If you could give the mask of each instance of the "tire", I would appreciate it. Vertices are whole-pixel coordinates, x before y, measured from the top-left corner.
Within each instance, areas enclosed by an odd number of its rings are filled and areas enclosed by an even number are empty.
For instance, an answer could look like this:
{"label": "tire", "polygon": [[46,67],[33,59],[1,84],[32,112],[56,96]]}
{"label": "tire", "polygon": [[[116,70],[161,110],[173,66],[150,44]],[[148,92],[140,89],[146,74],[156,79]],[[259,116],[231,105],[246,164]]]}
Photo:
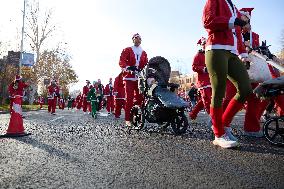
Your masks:
{"label": "tire", "polygon": [[272,144],[275,145],[280,146],[284,146],[284,118],[283,116],[281,117],[273,117],[269,119],[264,123],[263,130],[265,138]]}
{"label": "tire", "polygon": [[180,135],[185,133],[189,125],[188,122],[188,120],[184,112],[184,111],[180,112],[176,115],[176,116],[170,123],[171,126],[173,130],[176,135]]}
{"label": "tire", "polygon": [[131,110],[131,123],[133,127],[133,129],[137,130],[141,130],[144,126],[145,121],[145,117],[140,107],[136,105],[137,106],[134,106]]}

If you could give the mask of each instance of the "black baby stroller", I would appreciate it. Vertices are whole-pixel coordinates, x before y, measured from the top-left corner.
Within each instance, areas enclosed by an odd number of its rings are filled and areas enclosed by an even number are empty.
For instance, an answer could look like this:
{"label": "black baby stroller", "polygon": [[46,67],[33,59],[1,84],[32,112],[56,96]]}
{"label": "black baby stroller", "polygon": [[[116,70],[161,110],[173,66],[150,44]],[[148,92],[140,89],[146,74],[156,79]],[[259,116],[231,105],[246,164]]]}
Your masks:
{"label": "black baby stroller", "polygon": [[175,134],[180,134],[185,133],[188,127],[188,120],[185,114],[185,110],[188,105],[186,101],[177,96],[174,89],[179,87],[179,85],[168,82],[170,77],[171,69],[170,65],[167,59],[159,56],[151,58],[145,69],[140,72],[136,72],[139,79],[139,90],[142,95],[143,93],[143,98],[142,107],[134,106],[131,111],[132,120],[131,121],[135,128],[139,130],[143,128],[146,121],[150,123],[157,123],[162,129],[171,126],[171,127]]}
{"label": "black baby stroller", "polygon": [[[284,116],[274,116],[276,117],[272,117],[265,122],[263,126],[263,130],[265,138],[271,143],[276,145],[283,146],[284,146]],[[266,81],[259,85],[254,91],[258,97],[262,97],[267,98],[279,95],[283,95],[284,93],[284,76]]]}

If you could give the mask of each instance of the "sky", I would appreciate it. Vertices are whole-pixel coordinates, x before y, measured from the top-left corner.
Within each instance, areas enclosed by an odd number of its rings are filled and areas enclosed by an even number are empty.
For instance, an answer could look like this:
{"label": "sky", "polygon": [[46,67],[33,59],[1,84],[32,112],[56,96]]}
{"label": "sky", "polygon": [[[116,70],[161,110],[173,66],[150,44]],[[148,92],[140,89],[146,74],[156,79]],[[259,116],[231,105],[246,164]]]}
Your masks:
{"label": "sky", "polygon": [[[51,38],[46,39],[48,48],[54,46],[58,42],[66,43],[66,47],[72,58],[71,63],[76,72],[79,77],[79,82],[71,87],[71,90],[78,89],[82,89],[86,79],[93,81],[100,78],[103,83],[107,83],[110,77],[114,78],[120,73],[120,68],[118,65],[120,55],[123,49],[133,45],[131,38],[134,33],[139,33],[142,37],[142,47],[147,53],[149,58],[156,56],[163,56],[168,59],[171,64],[172,70],[178,70],[185,74],[192,73],[191,66],[192,60],[198,49],[196,43],[202,36],[206,37],[206,33],[202,25],[202,11],[206,0],[96,0],[82,0],[78,1],[64,0],[39,0],[40,4],[40,10],[44,13],[45,10],[52,9],[53,13],[52,21],[57,27],[56,31]],[[275,53],[280,51],[281,44],[279,39],[284,28],[284,0],[232,0],[238,8],[247,7],[255,7],[251,20],[252,26],[252,30],[259,34],[261,40],[267,40],[267,43],[271,45],[270,50]],[[22,22],[22,13],[24,0],[1,0],[0,23],[0,41],[6,41],[7,48],[15,48],[15,44],[19,44],[20,39],[19,34],[21,30]],[[24,39],[24,50],[28,51],[29,46]],[[26,0],[28,6],[34,0]]]}

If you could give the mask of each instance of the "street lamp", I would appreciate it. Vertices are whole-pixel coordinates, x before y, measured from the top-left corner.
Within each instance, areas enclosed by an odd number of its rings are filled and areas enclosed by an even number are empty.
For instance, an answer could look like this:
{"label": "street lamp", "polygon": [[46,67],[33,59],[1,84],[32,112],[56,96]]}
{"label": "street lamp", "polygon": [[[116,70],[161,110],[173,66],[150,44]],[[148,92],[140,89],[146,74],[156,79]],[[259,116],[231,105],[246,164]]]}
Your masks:
{"label": "street lamp", "polygon": [[19,69],[19,75],[21,75],[21,71],[23,56],[23,47],[24,33],[25,19],[25,14],[26,0],[24,0],[24,4],[23,17],[22,34],[21,45],[20,54]]}

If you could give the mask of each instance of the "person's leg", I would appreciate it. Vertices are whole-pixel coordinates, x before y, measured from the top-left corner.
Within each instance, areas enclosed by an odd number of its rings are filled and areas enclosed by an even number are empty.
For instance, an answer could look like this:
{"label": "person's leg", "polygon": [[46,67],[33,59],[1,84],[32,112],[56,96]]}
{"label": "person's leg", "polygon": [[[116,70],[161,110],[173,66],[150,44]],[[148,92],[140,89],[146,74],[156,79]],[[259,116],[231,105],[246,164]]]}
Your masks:
{"label": "person's leg", "polygon": [[85,98],[83,98],[83,112],[86,112],[87,110],[87,99]]}
{"label": "person's leg", "polygon": [[206,51],[205,56],[205,60],[206,66],[208,70],[209,75],[212,89],[212,95],[210,109],[210,115],[212,120],[213,126],[213,131],[216,137],[218,138],[224,135],[225,134],[224,127],[222,123],[222,112],[223,114],[222,106],[222,102],[225,94],[226,84],[228,65],[228,52],[224,50],[209,50],[211,51]]}
{"label": "person's leg", "polygon": [[284,114],[284,95],[280,95],[276,97],[275,96],[275,100],[277,112],[278,116],[283,116]]}
{"label": "person's leg", "polygon": [[119,118],[121,114],[121,110],[123,105],[123,101],[125,100],[120,99],[116,99],[115,102],[115,117],[118,118]]}
{"label": "person's leg", "polygon": [[199,100],[192,110],[193,111],[189,112],[189,116],[191,120],[195,120],[198,114],[204,107],[204,105],[202,100]]}
{"label": "person's leg", "polygon": [[[251,98],[247,101],[246,111],[244,125],[244,131],[247,132],[259,132],[260,130],[260,124],[258,116],[259,112],[258,108],[257,108],[261,101],[259,98],[257,98],[255,94],[252,94]],[[251,85],[253,89],[257,87],[259,85],[256,83],[252,83]]]}
{"label": "person's leg", "polygon": [[52,100],[53,99],[48,99],[48,112],[50,113],[51,112]]}
{"label": "person's leg", "polygon": [[235,96],[236,92],[237,92],[235,87],[232,82],[228,79],[227,78],[226,88],[225,97],[223,101],[223,109],[224,111],[227,107],[232,98]]}
{"label": "person's leg", "polygon": [[207,113],[210,114],[210,104],[212,93],[212,91],[211,86],[210,88],[206,88],[202,90],[201,91],[201,98],[203,102],[204,108]]}
{"label": "person's leg", "polygon": [[126,99],[125,108],[125,121],[130,121],[131,117],[130,112],[131,114],[131,109],[133,106],[134,94],[134,90],[136,85],[135,81],[125,81],[125,95]]}
{"label": "person's leg", "polygon": [[111,109],[110,105],[111,107],[111,100],[109,96],[107,97],[106,108],[106,109],[109,114],[111,110],[109,109]]}
{"label": "person's leg", "polygon": [[135,94],[134,99],[134,104],[140,106],[142,105],[143,97],[143,95],[139,93],[138,82],[138,81],[133,82],[135,83],[133,86],[134,92],[134,96]]}
{"label": "person's leg", "polygon": [[243,105],[247,99],[251,100],[247,98],[253,98],[251,85],[249,81],[249,77],[245,66],[241,61],[236,55],[232,55],[228,63],[228,76],[229,80],[233,83],[237,90],[237,91],[236,95],[232,98],[223,114],[222,119],[223,125],[228,128],[232,120],[235,115],[243,106]]}

